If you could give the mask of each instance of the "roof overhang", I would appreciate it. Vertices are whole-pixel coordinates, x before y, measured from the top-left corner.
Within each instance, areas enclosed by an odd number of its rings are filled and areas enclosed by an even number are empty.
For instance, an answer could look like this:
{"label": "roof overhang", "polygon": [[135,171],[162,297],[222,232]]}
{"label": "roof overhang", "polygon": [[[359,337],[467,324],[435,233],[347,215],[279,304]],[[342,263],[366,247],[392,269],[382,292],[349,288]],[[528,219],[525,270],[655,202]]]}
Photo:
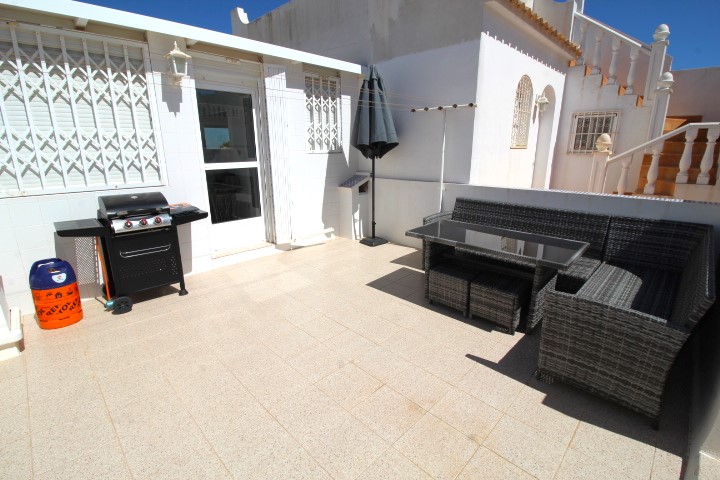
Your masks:
{"label": "roof overhang", "polygon": [[521,0],[493,0],[487,3],[490,7],[494,7],[498,11],[504,11],[512,13],[515,16],[520,18],[531,27],[545,40],[572,59],[576,59],[582,56],[582,50],[580,46],[572,42],[531,9],[526,6]]}
{"label": "roof overhang", "polygon": [[306,63],[344,72],[362,75],[364,68],[360,65],[310,53],[257,41],[224,33],[165,20],[84,3],[66,0],[0,0],[0,7],[5,6],[28,11],[72,19],[76,23],[80,22],[83,28],[90,23],[97,23],[130,30],[152,32],[185,39],[189,45],[200,43],[238,50],[264,57],[283,58],[295,63]]}

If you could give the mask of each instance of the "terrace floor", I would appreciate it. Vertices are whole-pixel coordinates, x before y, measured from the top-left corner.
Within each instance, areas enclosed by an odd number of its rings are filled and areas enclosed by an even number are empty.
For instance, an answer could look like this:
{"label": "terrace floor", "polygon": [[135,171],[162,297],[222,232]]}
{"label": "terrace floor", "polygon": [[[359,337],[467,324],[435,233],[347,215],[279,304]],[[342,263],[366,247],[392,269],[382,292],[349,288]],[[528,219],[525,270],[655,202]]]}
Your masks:
{"label": "terrace floor", "polygon": [[70,328],[41,331],[31,316],[24,317],[26,348],[21,357],[0,362],[0,477],[16,479],[326,479],[501,479],[679,479],[687,442],[687,401],[682,384],[670,389],[659,432],[652,430],[648,419],[560,383],[544,384],[534,378],[540,334],[507,336],[481,320],[469,322],[447,308],[429,306],[423,298],[420,251],[392,244],[371,248],[339,238],[324,245],[303,248],[186,278],[189,296],[177,297],[173,288],[137,301],[132,311],[119,317],[104,311],[99,301],[84,302],[85,318]]}

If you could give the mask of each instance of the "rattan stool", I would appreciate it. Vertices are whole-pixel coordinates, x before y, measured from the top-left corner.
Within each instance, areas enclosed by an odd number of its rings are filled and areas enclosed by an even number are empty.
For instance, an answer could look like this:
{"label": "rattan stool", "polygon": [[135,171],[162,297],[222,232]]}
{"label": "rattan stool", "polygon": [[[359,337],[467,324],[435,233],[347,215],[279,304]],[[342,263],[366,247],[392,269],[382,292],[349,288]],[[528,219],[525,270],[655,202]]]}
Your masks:
{"label": "rattan stool", "polygon": [[495,323],[510,334],[514,333],[520,321],[522,309],[527,307],[532,282],[524,279],[491,271],[483,271],[473,279],[470,286],[469,303],[469,314],[477,316]]}
{"label": "rattan stool", "polygon": [[449,263],[442,263],[431,268],[429,274],[429,300],[461,311],[466,318],[468,314],[469,291],[470,283],[476,274],[455,264]]}

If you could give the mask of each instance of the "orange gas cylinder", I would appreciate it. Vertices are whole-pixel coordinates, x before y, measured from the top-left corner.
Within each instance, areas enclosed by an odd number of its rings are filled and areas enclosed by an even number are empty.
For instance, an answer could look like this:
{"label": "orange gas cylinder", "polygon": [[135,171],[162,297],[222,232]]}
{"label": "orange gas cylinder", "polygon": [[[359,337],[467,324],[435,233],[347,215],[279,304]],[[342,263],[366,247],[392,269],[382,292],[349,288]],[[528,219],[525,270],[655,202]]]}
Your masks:
{"label": "orange gas cylinder", "polygon": [[51,329],[64,327],[77,322],[83,318],[82,306],[75,274],[69,263],[57,258],[36,261],[32,266],[30,271],[29,280],[37,316],[39,326],[44,329]]}

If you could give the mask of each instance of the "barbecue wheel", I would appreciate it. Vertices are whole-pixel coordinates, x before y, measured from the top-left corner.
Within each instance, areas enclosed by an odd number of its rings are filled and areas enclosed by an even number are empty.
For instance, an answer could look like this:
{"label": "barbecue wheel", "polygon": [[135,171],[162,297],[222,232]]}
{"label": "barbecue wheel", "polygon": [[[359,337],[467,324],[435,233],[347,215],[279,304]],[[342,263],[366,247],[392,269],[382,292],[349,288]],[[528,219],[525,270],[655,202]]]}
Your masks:
{"label": "barbecue wheel", "polygon": [[113,302],[112,310],[114,314],[123,314],[128,312],[132,310],[133,302],[129,297],[117,297]]}

